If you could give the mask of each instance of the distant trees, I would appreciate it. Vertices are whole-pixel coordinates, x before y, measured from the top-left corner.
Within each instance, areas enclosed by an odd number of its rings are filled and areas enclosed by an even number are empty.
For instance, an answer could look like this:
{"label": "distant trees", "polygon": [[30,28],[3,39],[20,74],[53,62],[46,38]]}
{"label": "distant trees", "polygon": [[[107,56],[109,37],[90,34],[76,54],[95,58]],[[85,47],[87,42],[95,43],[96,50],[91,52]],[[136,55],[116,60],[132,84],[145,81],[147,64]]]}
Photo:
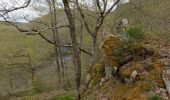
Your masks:
{"label": "distant trees", "polygon": [[[28,52],[28,54],[24,54],[20,53],[22,54],[16,54],[9,56],[6,55],[6,63],[5,61],[1,67],[0,72],[6,72],[7,70],[7,79],[9,80],[7,84],[9,84],[9,89],[6,91],[4,92],[9,92],[10,95],[11,91],[9,90],[13,90],[12,91],[16,89],[17,87],[18,89],[18,85],[15,83],[21,84],[15,80],[22,80],[24,82],[25,88],[28,88],[29,81],[31,82],[30,85],[34,84],[32,83],[36,75],[36,72],[39,66],[34,66],[32,63],[31,58]],[[30,76],[26,78],[25,78],[26,76]],[[22,62],[21,60],[22,58]],[[19,73],[16,73],[17,72]]]}
{"label": "distant trees", "polygon": [[[63,61],[62,54],[61,56],[62,47],[71,48],[73,52],[72,54],[73,56],[73,60],[75,72],[75,77],[76,89],[75,87],[76,93],[76,100],[80,100],[80,88],[79,90],[81,83],[81,52],[83,52],[91,56],[91,60],[90,65],[91,67],[94,62],[94,58],[96,46],[97,45],[98,33],[101,28],[103,24],[104,20],[120,1],[120,0],[113,1],[105,0],[97,0],[93,1],[93,3],[94,9],[88,9],[90,13],[91,12],[92,12],[90,16],[94,16],[92,15],[95,14],[94,18],[95,22],[94,26],[90,26],[87,20],[88,20],[86,15],[84,12],[84,7],[80,1],[78,0],[73,1],[69,0],[62,0],[62,2],[68,21],[68,25],[59,25],[61,24],[57,22],[57,3],[56,5],[57,0],[46,0],[44,1],[48,4],[44,7],[47,7],[49,16],[50,18],[50,25],[49,23],[45,23],[41,21],[31,20],[27,20],[26,16],[25,18],[26,20],[33,23],[39,24],[45,26],[42,28],[38,27],[40,26],[34,27],[30,29],[26,29],[22,28],[15,23],[10,20],[8,14],[9,13],[16,10],[20,9],[25,8],[30,4],[31,0],[27,0],[22,6],[18,6],[10,8],[6,8],[5,6],[2,6],[0,10],[0,16],[8,23],[12,25],[17,28],[20,32],[23,32],[29,35],[38,35],[45,40],[50,44],[54,46],[55,55],[56,59],[57,67],[58,78],[59,84],[65,81],[65,78],[63,78],[63,81],[61,77],[65,77],[65,69]],[[78,39],[76,33],[76,18],[74,10],[78,10],[81,17],[77,19],[81,22],[82,22],[90,36],[91,36],[92,42],[91,52],[85,51],[82,47],[82,36],[79,44]],[[68,28],[71,40],[69,44],[61,44],[60,39],[58,33],[58,29],[60,28]],[[47,36],[42,33],[48,32],[50,31],[53,35],[53,39],[52,40],[47,37],[49,36]],[[109,3],[111,3],[111,6],[108,6]]]}
{"label": "distant trees", "polygon": [[[32,23],[36,23],[36,25],[44,26],[46,26],[42,28],[38,26],[35,28],[36,27],[31,27],[31,29],[23,28],[22,28],[17,24],[10,21],[10,17],[6,14],[12,10],[10,10],[3,13],[5,14],[0,16],[8,23],[12,25],[18,29],[18,31],[25,33],[28,35],[38,35],[43,39],[45,40],[50,44],[54,45],[55,50],[53,51],[55,51],[57,68],[58,76],[58,80],[59,78],[58,83],[59,81],[58,85],[62,85],[61,84],[64,83],[65,78],[64,75],[65,74],[64,71],[64,66],[61,53],[61,47],[66,47],[71,48],[71,45],[65,46],[60,44],[60,41],[58,35],[58,28],[61,28],[68,27],[68,25],[57,25],[56,16],[56,11],[57,7],[55,1],[56,0],[45,0],[45,4],[49,12],[49,18],[50,16],[49,20],[50,19],[49,23],[44,22],[40,21],[29,20],[25,15],[24,18],[27,22],[28,21]],[[51,31],[53,35],[52,34],[53,39],[52,40],[48,38],[50,36],[46,36],[42,34],[47,32]],[[23,7],[18,7],[14,10],[17,10],[23,8]],[[38,11],[40,9],[33,9]],[[29,0],[29,4],[30,2],[32,0]],[[63,76],[61,79],[61,75]],[[25,7],[27,6],[23,6]],[[61,82],[62,79],[62,83]],[[5,12],[5,9],[4,10]]]}

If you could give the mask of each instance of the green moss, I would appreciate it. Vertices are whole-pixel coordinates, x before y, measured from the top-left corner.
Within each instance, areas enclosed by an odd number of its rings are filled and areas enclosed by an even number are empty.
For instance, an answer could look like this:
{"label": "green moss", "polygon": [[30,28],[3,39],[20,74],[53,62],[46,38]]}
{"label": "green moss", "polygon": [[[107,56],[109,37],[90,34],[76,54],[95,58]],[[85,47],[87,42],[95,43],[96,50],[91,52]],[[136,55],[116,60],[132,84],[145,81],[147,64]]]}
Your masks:
{"label": "green moss", "polygon": [[100,80],[101,78],[105,76],[105,62],[104,61],[100,61],[99,63],[94,65],[93,67],[92,78],[93,78],[91,82],[92,87],[93,86],[97,84]]}
{"label": "green moss", "polygon": [[106,57],[111,56],[112,56],[113,52],[113,49],[116,49],[122,47],[122,43],[119,37],[113,36],[115,35],[111,35],[107,37],[106,37],[104,41],[102,42],[100,47],[103,53]]}
{"label": "green moss", "polygon": [[161,75],[162,71],[162,69],[163,65],[159,63],[155,63],[151,66],[154,66],[154,69],[151,71],[150,71],[148,76],[147,77],[148,80],[151,80],[155,82],[158,87],[165,88],[165,85]]}
{"label": "green moss", "polygon": [[129,78],[133,71],[138,69],[141,65],[140,63],[133,63],[132,65],[128,67],[121,71],[122,76],[125,77]]}

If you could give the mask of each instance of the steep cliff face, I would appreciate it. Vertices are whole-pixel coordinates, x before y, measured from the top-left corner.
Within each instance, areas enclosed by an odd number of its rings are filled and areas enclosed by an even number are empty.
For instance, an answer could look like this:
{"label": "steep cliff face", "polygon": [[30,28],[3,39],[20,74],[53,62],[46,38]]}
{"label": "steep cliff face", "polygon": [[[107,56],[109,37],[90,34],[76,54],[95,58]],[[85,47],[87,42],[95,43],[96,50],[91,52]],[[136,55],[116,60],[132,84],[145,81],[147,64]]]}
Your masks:
{"label": "steep cliff face", "polygon": [[[165,66],[164,62],[161,62],[162,57],[159,52],[158,48],[152,44],[150,44],[154,42],[140,41],[142,42],[132,42],[128,43],[122,40],[118,37],[111,35],[107,37],[106,37],[104,41],[101,43],[100,47],[103,54],[103,60],[93,66],[93,71],[92,75],[91,87],[84,95],[85,98],[94,97],[96,100],[100,98],[106,98],[116,100],[118,99],[123,100],[121,99],[130,100],[146,100],[155,96],[160,95],[156,98],[159,98],[168,99],[167,95],[167,91],[166,91],[164,82],[162,78],[162,70]],[[112,69],[111,73],[113,77],[109,79],[106,79],[106,74],[108,73],[104,70],[106,70],[109,65]]]}

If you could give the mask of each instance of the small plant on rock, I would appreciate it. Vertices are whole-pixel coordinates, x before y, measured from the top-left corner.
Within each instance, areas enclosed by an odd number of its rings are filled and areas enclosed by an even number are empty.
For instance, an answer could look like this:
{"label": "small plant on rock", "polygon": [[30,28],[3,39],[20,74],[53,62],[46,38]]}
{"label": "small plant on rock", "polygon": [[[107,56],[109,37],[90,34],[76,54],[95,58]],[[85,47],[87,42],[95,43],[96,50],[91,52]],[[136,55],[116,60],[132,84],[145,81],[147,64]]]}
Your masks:
{"label": "small plant on rock", "polygon": [[137,40],[142,39],[143,35],[142,31],[142,27],[140,25],[136,25],[134,26],[130,26],[130,27],[126,29],[126,33],[127,33],[131,41],[132,40]]}
{"label": "small plant on rock", "polygon": [[155,94],[157,95],[153,95],[153,96],[148,99],[150,100],[164,100],[159,96],[161,95]]}

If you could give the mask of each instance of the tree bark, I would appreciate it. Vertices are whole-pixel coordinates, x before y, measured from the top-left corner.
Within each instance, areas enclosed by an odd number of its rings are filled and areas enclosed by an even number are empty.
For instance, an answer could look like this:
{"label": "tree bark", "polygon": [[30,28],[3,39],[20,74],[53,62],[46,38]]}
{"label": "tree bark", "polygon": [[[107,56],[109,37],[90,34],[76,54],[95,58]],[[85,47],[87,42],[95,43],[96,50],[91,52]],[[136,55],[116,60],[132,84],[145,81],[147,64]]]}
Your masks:
{"label": "tree bark", "polygon": [[67,0],[62,0],[64,5],[64,9],[66,14],[69,21],[70,26],[69,28],[70,30],[70,34],[73,47],[73,61],[75,68],[75,75],[76,89],[75,100],[80,100],[80,92],[79,88],[80,88],[81,72],[81,65],[80,52],[77,42],[75,31],[75,20],[73,16],[72,12],[70,8],[69,1]]}
{"label": "tree bark", "polygon": [[57,41],[58,43],[57,39],[57,35],[56,37],[57,33],[56,34],[57,31],[55,27],[56,25],[53,19],[53,17],[55,18],[56,17],[55,14],[53,15],[53,13],[57,13],[55,12],[54,11],[54,6],[53,2],[55,1],[50,2],[52,1],[48,1],[49,5],[50,14],[52,15],[50,15],[51,21],[51,26],[53,27],[52,31],[53,35],[54,46],[55,52],[55,59],[57,66],[58,81],[58,85],[61,85],[61,78],[60,67],[61,69],[59,58],[59,50],[57,44],[58,44]]}
{"label": "tree bark", "polygon": [[[56,34],[55,40],[56,40],[55,46],[56,44],[59,45],[60,44],[59,35],[58,34],[58,30],[56,26],[57,26],[57,18],[56,20],[57,17],[56,12],[56,8],[55,3],[56,5],[55,0],[52,0],[53,16],[54,20],[53,21],[54,30],[54,34]],[[61,52],[61,47],[60,46],[56,47],[58,48],[58,53],[59,59],[58,59],[60,63],[61,70],[62,72],[61,71],[62,77],[62,83],[61,88],[62,88],[66,87],[64,86],[65,80],[65,71],[64,67],[63,60]]]}

